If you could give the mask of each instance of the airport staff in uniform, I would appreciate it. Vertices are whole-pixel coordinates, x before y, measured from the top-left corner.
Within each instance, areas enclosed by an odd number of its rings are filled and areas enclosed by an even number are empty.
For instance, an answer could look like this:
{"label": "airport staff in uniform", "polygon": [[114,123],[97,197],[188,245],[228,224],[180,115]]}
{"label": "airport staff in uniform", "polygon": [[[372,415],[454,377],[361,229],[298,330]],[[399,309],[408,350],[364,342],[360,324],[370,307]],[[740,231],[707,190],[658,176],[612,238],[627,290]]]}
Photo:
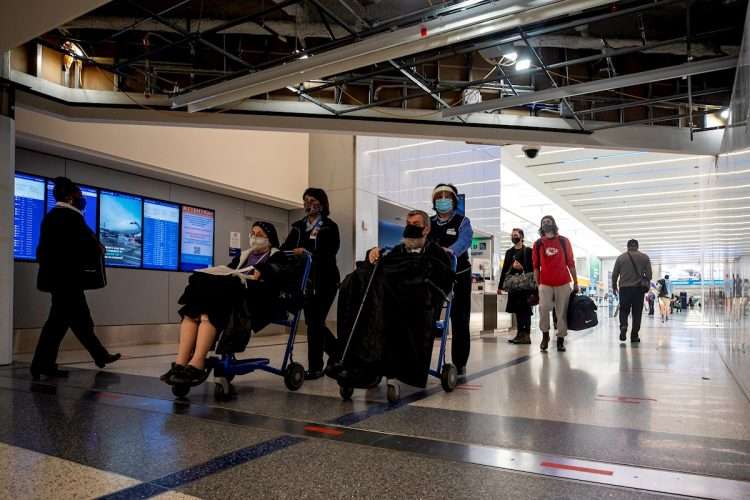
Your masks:
{"label": "airport staff in uniform", "polygon": [[309,188],[302,194],[306,216],[293,224],[289,234],[281,248],[283,250],[292,250],[297,255],[308,252],[312,255],[312,265],[307,292],[305,297],[304,312],[307,326],[308,348],[308,369],[305,375],[306,380],[314,380],[323,376],[323,352],[328,354],[330,363],[337,361],[337,339],[326,325],[326,319],[338,291],[340,276],[335,258],[340,246],[339,230],[336,223],[328,217],[330,212],[328,197],[324,190],[316,188]]}
{"label": "airport staff in uniform", "polygon": [[469,258],[469,250],[472,242],[473,232],[469,218],[457,213],[458,201],[458,192],[456,187],[451,184],[438,184],[434,189],[432,194],[433,208],[436,212],[435,216],[431,217],[431,229],[428,235],[429,240],[433,241],[445,249],[448,253],[457,256],[457,266],[451,315],[452,343],[452,362],[457,368],[459,377],[465,375],[470,349],[470,334],[469,329],[471,306],[471,264]]}
{"label": "airport staff in uniform", "polygon": [[42,330],[31,365],[31,373],[34,380],[38,380],[42,374],[49,377],[66,377],[68,372],[57,369],[56,361],[60,345],[69,327],[100,368],[119,359],[121,354],[110,354],[95,335],[93,322],[86,300],[84,289],[104,287],[105,281],[102,259],[104,249],[91,229],[86,225],[83,215],[86,203],[79,187],[66,177],[57,177],[55,181],[53,193],[58,204],[43,218],[37,254],[39,265],[37,284],[38,290],[51,293],[51,306],[48,318]]}

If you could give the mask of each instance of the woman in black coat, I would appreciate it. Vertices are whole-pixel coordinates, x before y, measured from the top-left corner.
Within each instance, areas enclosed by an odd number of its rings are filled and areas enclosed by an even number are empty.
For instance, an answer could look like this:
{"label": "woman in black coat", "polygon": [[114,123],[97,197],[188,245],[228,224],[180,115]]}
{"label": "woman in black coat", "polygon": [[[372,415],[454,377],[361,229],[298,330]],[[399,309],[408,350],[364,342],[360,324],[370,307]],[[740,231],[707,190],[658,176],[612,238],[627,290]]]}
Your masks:
{"label": "woman in black coat", "polygon": [[506,308],[506,312],[515,314],[517,321],[517,334],[515,338],[509,340],[510,343],[519,344],[531,344],[530,337],[532,309],[528,302],[530,291],[507,291],[502,288],[507,275],[521,274],[533,271],[532,249],[524,245],[524,233],[522,229],[514,228],[511,235],[513,244],[506,252],[499,282],[498,294],[504,291],[509,294]]}
{"label": "woman in black coat", "polygon": [[236,305],[242,300],[247,304],[253,331],[257,331],[274,319],[272,315],[277,313],[280,291],[284,286],[293,267],[284,254],[278,250],[279,241],[274,225],[268,222],[258,221],[253,224],[250,234],[250,248],[244,251],[227,266],[236,270],[248,269],[243,275],[245,282],[236,274],[220,276],[197,271],[191,275],[188,285],[178,302],[183,306],[178,310],[181,317],[179,346],[176,360],[169,371],[162,376],[161,380],[169,384],[182,384],[195,385],[204,381],[209,373],[205,369],[206,356],[213,346],[219,333],[226,328]]}
{"label": "woman in black coat", "polygon": [[336,255],[340,246],[339,230],[337,224],[328,217],[330,212],[328,198],[324,190],[316,188],[309,188],[302,194],[306,216],[293,224],[289,234],[282,246],[282,250],[291,250],[297,255],[307,252],[312,255],[312,265],[309,284],[305,298],[304,310],[307,328],[308,348],[308,369],[305,375],[306,380],[314,380],[323,376],[323,352],[328,353],[329,363],[336,362],[338,354],[336,338],[326,325],[326,319],[338,291],[340,276],[336,260]]}

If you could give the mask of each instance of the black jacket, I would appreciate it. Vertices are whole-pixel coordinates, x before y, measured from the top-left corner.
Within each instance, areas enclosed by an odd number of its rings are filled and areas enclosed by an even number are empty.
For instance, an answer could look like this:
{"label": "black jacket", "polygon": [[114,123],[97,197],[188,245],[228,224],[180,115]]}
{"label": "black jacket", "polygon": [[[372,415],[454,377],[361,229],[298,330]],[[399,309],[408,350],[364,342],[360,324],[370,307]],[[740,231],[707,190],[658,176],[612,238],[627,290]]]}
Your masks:
{"label": "black jacket", "polygon": [[[401,244],[382,257],[376,267],[365,261],[357,263],[357,269],[345,278],[341,286],[338,307],[338,337],[343,347],[351,334],[353,337],[343,361],[344,370],[338,379],[341,384],[354,387],[367,387],[380,375],[397,378],[405,383],[419,387],[426,385],[434,341],[435,323],[455,279],[447,253],[436,244],[429,242],[422,253],[409,254]],[[353,333],[354,321],[364,301],[360,318]],[[365,291],[372,275],[373,279],[367,297]]]}
{"label": "black jacket", "polygon": [[39,243],[36,251],[39,264],[37,280],[37,287],[40,291],[51,292],[70,290],[80,290],[88,288],[85,284],[83,274],[85,269],[89,269],[96,266],[101,260],[104,250],[96,236],[86,224],[83,216],[74,210],[66,207],[54,207],[44,218],[42,223]]}
{"label": "black jacket", "polygon": [[310,275],[310,290],[314,293],[325,290],[338,287],[340,279],[339,270],[337,266],[336,255],[340,246],[340,239],[338,226],[334,221],[328,218],[323,218],[316,235],[312,237],[312,231],[306,230],[306,217],[292,224],[290,231],[280,250],[292,250],[296,248],[304,248],[312,254],[312,267]]}
{"label": "black jacket", "polygon": [[[533,272],[533,257],[531,248],[524,245],[521,249],[517,249],[514,247],[509,248],[506,252],[500,278],[498,284],[498,288],[502,288],[504,281],[508,274],[516,274]],[[512,268],[512,265],[515,260],[519,261],[523,267],[523,271],[519,271]]]}

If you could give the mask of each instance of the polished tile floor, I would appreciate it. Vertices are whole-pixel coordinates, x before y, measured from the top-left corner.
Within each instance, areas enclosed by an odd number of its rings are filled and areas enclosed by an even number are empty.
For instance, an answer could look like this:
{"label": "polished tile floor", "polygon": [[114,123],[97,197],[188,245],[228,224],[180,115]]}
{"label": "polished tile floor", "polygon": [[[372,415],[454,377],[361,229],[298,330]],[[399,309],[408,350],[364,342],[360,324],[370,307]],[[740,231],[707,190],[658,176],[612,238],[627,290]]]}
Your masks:
{"label": "polished tile floor", "polygon": [[[617,323],[603,308],[597,328],[569,334],[567,353],[539,352],[537,333],[531,346],[508,345],[505,334],[474,337],[467,379],[452,393],[443,392],[436,378],[424,389],[403,387],[401,402],[388,404],[384,387],[356,392],[351,402],[341,401],[336,383],[328,379],[308,382],[297,392],[287,391],[281,378],[261,371],[234,379],[238,397],[228,402],[214,402],[212,382],[193,390],[185,400],[177,400],[157,378],[173,359],[176,345],[122,348],[123,360],[101,372],[78,351],[62,352],[60,360],[72,371],[68,380],[29,381],[27,356],[19,356],[14,366],[0,367],[0,498],[271,498],[486,499],[520,498],[615,499],[679,497],[750,498],[750,363],[745,349],[750,336],[743,317],[691,313],[676,314],[668,324],[644,315],[639,346],[617,341]],[[281,359],[286,338],[277,336],[254,338],[247,356]],[[297,360],[306,360],[306,345],[302,337],[295,350]]]}

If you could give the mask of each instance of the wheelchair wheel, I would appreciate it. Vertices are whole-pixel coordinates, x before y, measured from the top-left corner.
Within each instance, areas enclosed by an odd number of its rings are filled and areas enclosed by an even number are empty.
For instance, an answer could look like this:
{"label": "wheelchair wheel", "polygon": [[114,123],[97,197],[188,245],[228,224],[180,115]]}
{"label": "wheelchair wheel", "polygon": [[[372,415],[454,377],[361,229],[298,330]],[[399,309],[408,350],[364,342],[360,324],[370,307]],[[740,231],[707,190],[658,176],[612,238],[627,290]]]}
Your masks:
{"label": "wheelchair wheel", "polygon": [[215,381],[214,392],[214,399],[218,402],[228,401],[231,397],[233,391],[228,379],[226,378],[221,378],[217,377]]}
{"label": "wheelchair wheel", "polygon": [[441,385],[445,392],[452,392],[456,388],[457,384],[457,368],[452,364],[448,363],[443,366],[441,377]]}
{"label": "wheelchair wheel", "polygon": [[397,382],[392,384],[389,383],[387,387],[387,400],[391,403],[395,403],[399,401],[400,397],[400,386]]}
{"label": "wheelchair wheel", "polygon": [[284,381],[287,388],[292,391],[296,391],[301,388],[304,382],[305,376],[305,371],[303,366],[299,363],[293,362],[288,366],[284,375]]}
{"label": "wheelchair wheel", "polygon": [[345,386],[340,386],[340,395],[343,401],[350,401],[354,392],[354,388]]}
{"label": "wheelchair wheel", "polygon": [[188,394],[190,390],[190,386],[185,384],[175,384],[177,385],[172,385],[172,391],[173,395],[179,398],[183,398]]}

